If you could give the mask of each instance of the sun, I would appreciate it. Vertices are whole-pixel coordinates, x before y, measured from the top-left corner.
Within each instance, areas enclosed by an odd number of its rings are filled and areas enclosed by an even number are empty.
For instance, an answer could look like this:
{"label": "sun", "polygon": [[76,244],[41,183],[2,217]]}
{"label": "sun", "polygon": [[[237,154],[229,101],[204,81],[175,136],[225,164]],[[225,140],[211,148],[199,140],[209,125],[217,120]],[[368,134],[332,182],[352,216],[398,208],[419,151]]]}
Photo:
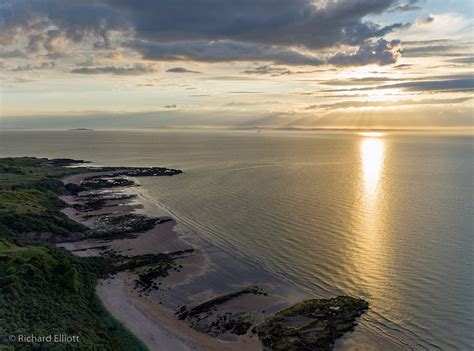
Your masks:
{"label": "sun", "polygon": [[359,135],[367,137],[376,138],[380,137],[384,135],[384,133],[380,132],[362,132],[360,133],[359,134]]}

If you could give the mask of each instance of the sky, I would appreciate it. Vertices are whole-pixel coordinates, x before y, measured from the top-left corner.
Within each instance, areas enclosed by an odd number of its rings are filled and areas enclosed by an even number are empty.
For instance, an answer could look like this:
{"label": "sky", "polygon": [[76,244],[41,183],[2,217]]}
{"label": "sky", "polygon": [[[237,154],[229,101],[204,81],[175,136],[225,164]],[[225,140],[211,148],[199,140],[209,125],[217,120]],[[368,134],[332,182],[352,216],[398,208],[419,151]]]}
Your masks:
{"label": "sky", "polygon": [[474,81],[474,4],[465,0],[134,0],[0,0],[0,128],[363,128],[428,128],[471,129],[474,125],[473,101]]}

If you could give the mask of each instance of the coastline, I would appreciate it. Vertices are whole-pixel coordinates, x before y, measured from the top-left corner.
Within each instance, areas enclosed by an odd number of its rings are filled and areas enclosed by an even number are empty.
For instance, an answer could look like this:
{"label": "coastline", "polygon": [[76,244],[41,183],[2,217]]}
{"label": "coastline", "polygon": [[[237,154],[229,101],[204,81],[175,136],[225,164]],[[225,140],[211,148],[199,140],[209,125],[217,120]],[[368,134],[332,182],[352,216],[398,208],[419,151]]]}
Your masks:
{"label": "coastline", "polygon": [[[56,244],[79,256],[98,256],[101,252],[100,246],[109,247],[118,252],[137,255],[160,252],[170,252],[192,248],[200,251],[194,255],[178,261],[184,267],[180,272],[174,271],[161,282],[170,289],[159,296],[144,296],[135,290],[133,284],[136,275],[130,272],[121,272],[113,277],[100,280],[95,291],[108,311],[146,344],[152,350],[248,350],[261,350],[261,345],[256,336],[244,336],[231,340],[218,339],[192,329],[185,321],[179,320],[175,317],[174,308],[186,302],[202,302],[239,285],[233,278],[241,266],[233,272],[230,265],[222,264],[228,258],[225,253],[214,247],[205,252],[196,247],[196,243],[192,244],[175,231],[176,220],[172,219],[132,238],[122,238],[100,243],[100,240],[90,239]],[[270,313],[303,299],[302,295],[284,296],[274,294],[263,299],[253,295],[241,300],[237,303],[246,310],[266,310]],[[146,204],[142,202],[127,200],[113,203],[104,208],[87,212],[88,216],[98,216],[108,213],[120,214],[141,212]],[[98,228],[92,221],[70,206],[81,203],[75,196],[68,195],[61,197],[69,206],[62,211],[71,219],[93,229]],[[110,174],[112,172],[98,172],[74,175],[64,178],[62,182],[79,184],[88,177]],[[254,276],[253,267],[247,267],[248,273],[241,287],[262,282],[263,275]],[[127,189],[118,187],[111,192],[125,194]],[[203,292],[189,294],[189,285],[197,285],[193,290]],[[273,277],[268,276],[269,282],[266,286],[272,290]],[[175,295],[170,291],[172,287],[176,288]],[[290,287],[283,288],[290,294]],[[216,262],[211,262],[210,253]],[[193,280],[200,280],[197,284],[193,284]],[[208,285],[206,289],[197,288]],[[106,190],[101,194],[110,192]]]}
{"label": "coastline", "polygon": [[[137,185],[134,175],[123,174],[134,170],[121,169],[116,171],[84,173],[66,177],[62,180],[70,192],[60,198],[69,206],[61,211],[71,219],[88,227],[91,233],[100,233],[77,241],[56,244],[81,257],[102,256],[123,263],[126,268],[118,269],[111,276],[100,279],[95,292],[109,312],[152,350],[262,350],[262,342],[276,350],[289,343],[285,333],[276,332],[273,320],[279,319],[293,331],[295,318],[301,322],[296,340],[304,345],[320,345],[326,349],[332,348],[336,339],[356,326],[356,318],[366,311],[368,304],[362,300],[346,297],[323,300],[304,300],[309,298],[270,274],[232,256],[194,235],[185,235],[175,230],[176,220],[167,216],[149,218],[148,213],[157,211],[143,201],[137,201],[137,195],[127,190]],[[157,269],[156,264],[136,265],[134,261],[148,260],[165,255],[164,267],[162,257]],[[325,311],[318,317],[313,317],[313,309]],[[318,337],[306,340],[308,332]],[[285,313],[294,314],[294,317],[285,317]],[[319,326],[312,332],[313,324]],[[125,227],[125,235],[119,233]]]}

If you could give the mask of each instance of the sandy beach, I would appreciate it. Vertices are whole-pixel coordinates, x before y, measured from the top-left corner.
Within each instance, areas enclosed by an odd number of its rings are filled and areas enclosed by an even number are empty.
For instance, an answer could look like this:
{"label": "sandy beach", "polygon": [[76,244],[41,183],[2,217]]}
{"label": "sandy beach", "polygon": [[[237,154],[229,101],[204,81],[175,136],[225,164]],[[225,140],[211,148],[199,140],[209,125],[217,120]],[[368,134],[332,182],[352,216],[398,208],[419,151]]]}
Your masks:
{"label": "sandy beach", "polygon": [[[168,275],[159,279],[159,288],[146,292],[140,291],[136,286],[137,274],[131,271],[124,271],[99,282],[96,291],[106,308],[120,321],[152,350],[259,350],[263,347],[257,336],[249,332],[239,336],[225,334],[212,336],[193,329],[187,321],[178,319],[174,313],[180,306],[189,305],[193,306],[204,302],[217,296],[253,285],[264,287],[265,295],[245,294],[217,306],[212,316],[208,317],[210,323],[221,314],[254,314],[256,318],[261,318],[303,298],[269,274],[244,263],[195,236],[191,237],[175,230],[177,222],[173,219],[155,226],[150,230],[124,238],[109,240],[93,239],[57,244],[80,256],[96,256],[107,250],[128,256],[174,252],[182,250],[194,250],[192,254],[176,259],[177,268],[172,269]],[[81,212],[71,206],[83,205],[87,196],[120,196],[134,192],[128,188],[115,188],[80,194],[76,196],[69,195],[61,197],[69,206],[64,211],[70,218],[96,230],[101,227],[100,218],[140,212],[152,212],[156,209],[146,207],[150,205],[134,197],[123,201],[111,200],[98,209]],[[86,178],[101,174],[89,173],[64,178],[64,183],[80,184]]]}

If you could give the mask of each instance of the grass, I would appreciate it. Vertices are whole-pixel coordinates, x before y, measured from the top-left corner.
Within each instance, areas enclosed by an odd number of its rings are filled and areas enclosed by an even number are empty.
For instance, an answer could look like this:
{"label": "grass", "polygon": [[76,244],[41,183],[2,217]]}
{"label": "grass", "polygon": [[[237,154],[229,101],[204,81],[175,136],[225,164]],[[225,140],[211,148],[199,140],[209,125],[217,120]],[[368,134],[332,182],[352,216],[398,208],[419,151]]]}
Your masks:
{"label": "grass", "polygon": [[85,168],[68,168],[45,165],[41,160],[33,158],[0,158],[0,350],[23,350],[46,349],[56,350],[71,349],[71,344],[11,344],[8,340],[8,335],[15,334],[40,335],[59,334],[78,335],[80,340],[79,349],[113,350],[147,350],[146,346],[109,314],[95,294],[95,287],[99,278],[107,274],[109,270],[109,262],[101,258],[79,258],[62,249],[53,246],[45,242],[33,242],[28,239],[28,233],[52,233],[66,237],[75,233],[85,230],[83,226],[71,220],[59,211],[65,206],[57,197],[65,190],[59,178],[85,171]]}

